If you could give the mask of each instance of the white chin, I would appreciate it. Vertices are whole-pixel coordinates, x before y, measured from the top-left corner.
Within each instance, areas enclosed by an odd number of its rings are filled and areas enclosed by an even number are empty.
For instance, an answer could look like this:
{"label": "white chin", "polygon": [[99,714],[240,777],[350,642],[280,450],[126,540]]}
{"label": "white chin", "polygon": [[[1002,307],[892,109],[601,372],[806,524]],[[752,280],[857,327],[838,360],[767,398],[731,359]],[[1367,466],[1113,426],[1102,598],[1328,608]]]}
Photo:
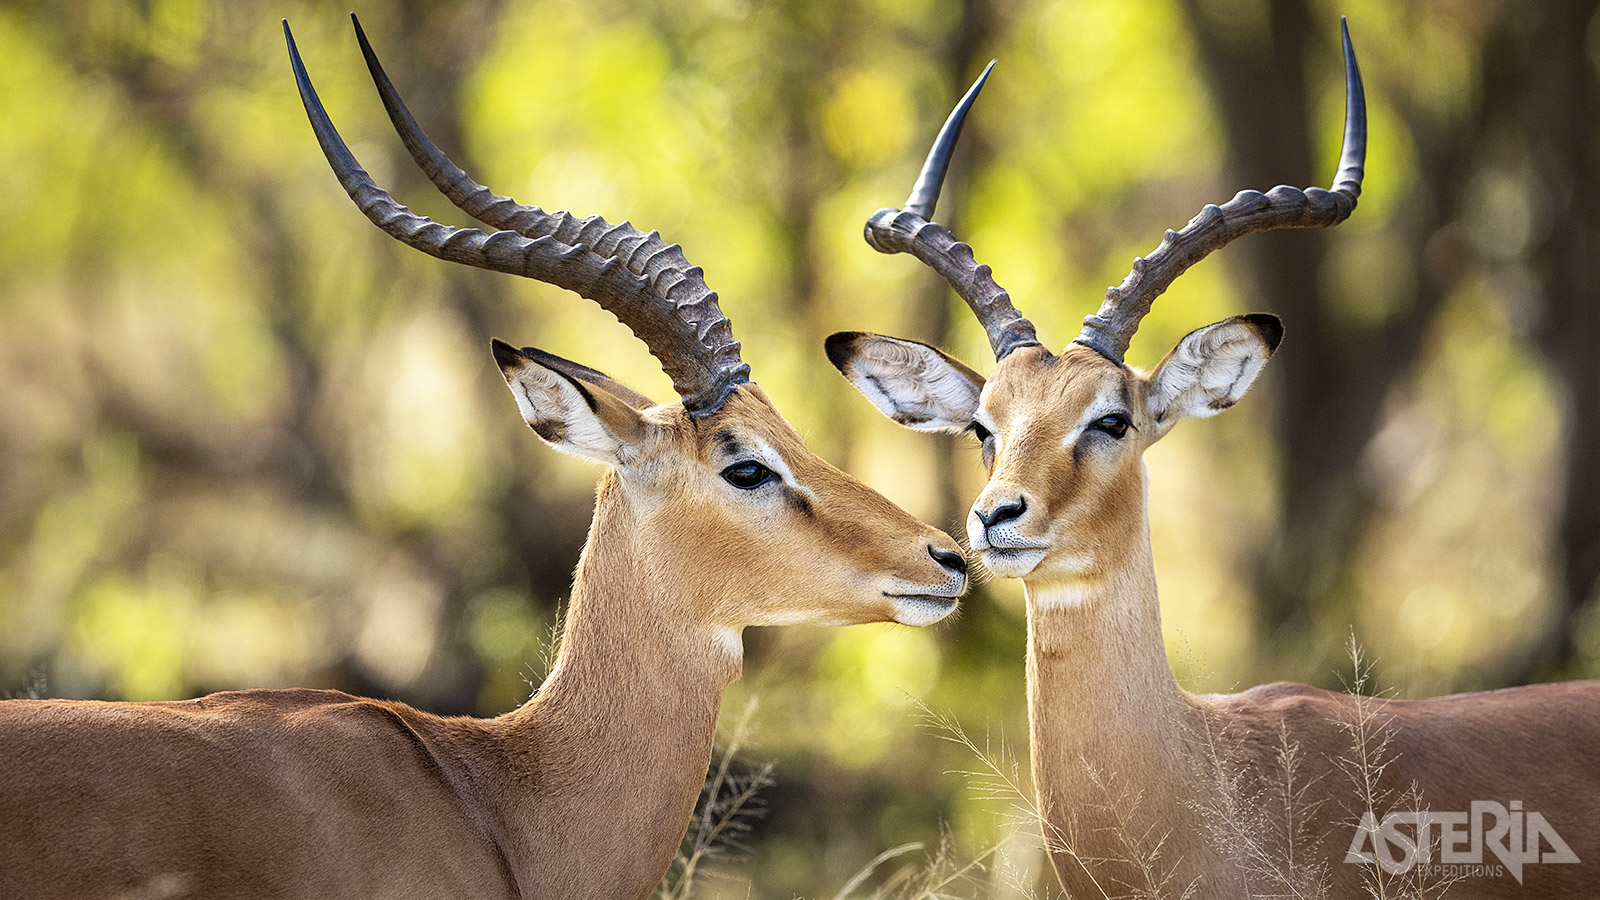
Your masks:
{"label": "white chin", "polygon": [[982,553],[981,560],[985,567],[997,577],[1008,578],[1023,578],[1032,573],[1046,555],[1046,550],[1040,549],[1008,550],[992,548]]}
{"label": "white chin", "polygon": [[945,618],[958,607],[957,598],[929,596],[895,598],[893,617],[898,624],[918,627],[932,624]]}

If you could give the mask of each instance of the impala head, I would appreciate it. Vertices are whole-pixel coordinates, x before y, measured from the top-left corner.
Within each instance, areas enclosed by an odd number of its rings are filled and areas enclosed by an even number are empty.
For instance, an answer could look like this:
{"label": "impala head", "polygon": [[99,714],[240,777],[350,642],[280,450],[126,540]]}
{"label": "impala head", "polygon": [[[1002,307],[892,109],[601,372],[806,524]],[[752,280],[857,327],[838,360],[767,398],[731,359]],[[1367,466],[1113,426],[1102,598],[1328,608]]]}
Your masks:
{"label": "impala head", "polygon": [[[628,562],[682,581],[694,595],[723,598],[690,612],[724,627],[790,623],[845,624],[880,621],[927,625],[953,612],[965,585],[966,564],[956,543],[808,451],[797,433],[753,383],[716,296],[677,246],[630,226],[520,205],[475,183],[434,145],[409,114],[356,23],[357,35],[384,104],[401,138],[430,179],[462,210],[501,231],[451,228],[412,213],[385,193],[357,163],[331,123],[310,83],[285,22],[285,32],[302,101],[326,156],[347,192],[369,218],[392,237],[436,257],[556,284],[594,300],[628,326],[660,361],[682,400],[661,405],[595,370],[541,351],[494,341],[492,351],[526,423],[551,447],[610,466],[602,492],[627,505],[630,515],[623,535],[634,555]],[[702,590],[721,583],[732,591]]]}
{"label": "impala head", "polygon": [[947,279],[984,325],[997,361],[990,378],[922,343],[858,332],[836,333],[826,342],[830,360],[880,411],[916,430],[967,432],[979,441],[991,478],[968,514],[970,545],[996,575],[1042,581],[1091,577],[1114,566],[1145,530],[1142,453],[1183,418],[1212,416],[1241,399],[1281,340],[1282,326],[1275,316],[1260,314],[1233,317],[1187,334],[1148,375],[1124,363],[1124,352],[1151,303],[1188,267],[1243,234],[1276,228],[1332,226],[1350,216],[1359,194],[1365,155],[1365,107],[1360,77],[1346,28],[1344,38],[1347,90],[1345,142],[1333,189],[1244,191],[1222,206],[1208,205],[1182,231],[1171,231],[1148,257],[1136,259],[1132,270],[1060,354],[1050,353],[971,249],[930,219],[962,122],[989,73],[987,68],[947,120],[904,207],[875,212],[866,226],[866,241],[881,253],[911,252]]}

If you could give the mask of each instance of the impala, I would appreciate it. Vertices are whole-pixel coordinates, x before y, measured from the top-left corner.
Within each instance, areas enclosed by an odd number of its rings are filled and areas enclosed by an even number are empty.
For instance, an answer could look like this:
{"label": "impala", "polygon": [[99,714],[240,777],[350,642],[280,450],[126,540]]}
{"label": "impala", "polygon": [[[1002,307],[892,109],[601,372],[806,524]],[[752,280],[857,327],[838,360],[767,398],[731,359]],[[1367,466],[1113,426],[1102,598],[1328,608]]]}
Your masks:
{"label": "impala", "polygon": [[[1185,417],[1209,417],[1238,402],[1278,345],[1283,328],[1273,315],[1238,315],[1187,334],[1148,375],[1126,365],[1123,354],[1152,301],[1191,265],[1243,234],[1271,229],[1336,225],[1356,207],[1365,160],[1365,105],[1348,31],[1344,33],[1347,99],[1344,146],[1333,189],[1246,191],[1220,207],[1210,206],[1135,265],[1062,353],[1052,354],[967,246],[930,220],[961,122],[988,73],[979,78],[946,123],[904,208],[879,210],[868,220],[865,239],[881,253],[910,252],[942,275],[967,302],[987,332],[997,363],[988,379],[929,345],[866,333],[836,333],[826,343],[830,359],[882,413],[916,430],[970,432],[980,443],[990,479],[966,519],[971,547],[994,574],[1024,581],[1029,628],[1026,670],[1033,777],[1054,867],[1071,896],[1338,897],[1434,892],[1455,874],[1449,897],[1593,897],[1600,885],[1600,681],[1551,684],[1413,701],[1382,701],[1282,682],[1231,695],[1191,695],[1177,685],[1164,648],[1147,518],[1143,451]],[[1419,816],[1426,816],[1427,853],[1406,844]],[[1474,863],[1488,870],[1435,870],[1428,865]]]}
{"label": "impala", "polygon": [[495,719],[439,718],[398,703],[312,690],[229,692],[168,704],[13,700],[0,705],[0,894],[9,897],[395,897],[644,898],[673,859],[706,774],[722,692],[741,670],[743,626],[893,622],[925,626],[951,613],[965,585],[965,562],[955,542],[812,454],[749,376],[716,297],[677,247],[632,227],[519,205],[472,182],[418,129],[356,25],[363,52],[390,116],[418,163],[461,210],[500,230],[492,234],[436,224],[395,203],[357,164],[321,106],[284,24],[300,96],[330,166],[364,214],[390,235],[433,256],[557,284],[602,304],[643,339],[671,377],[682,402],[660,405],[592,369],[540,351],[494,342],[494,354],[526,423],[553,448],[606,463],[590,533],[573,584],[564,638],[553,671],[528,704]]}

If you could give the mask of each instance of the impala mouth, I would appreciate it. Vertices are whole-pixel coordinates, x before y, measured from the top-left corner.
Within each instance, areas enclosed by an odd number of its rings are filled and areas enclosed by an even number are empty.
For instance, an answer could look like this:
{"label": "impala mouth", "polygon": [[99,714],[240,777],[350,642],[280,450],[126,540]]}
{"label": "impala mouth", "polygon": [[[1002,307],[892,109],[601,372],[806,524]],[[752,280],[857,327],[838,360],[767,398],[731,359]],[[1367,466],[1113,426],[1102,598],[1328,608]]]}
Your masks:
{"label": "impala mouth", "polygon": [[1036,546],[1023,546],[1001,547],[992,546],[982,551],[981,560],[984,566],[997,576],[1009,578],[1022,578],[1031,573],[1047,555],[1048,548]]}
{"label": "impala mouth", "polygon": [[929,625],[939,621],[950,615],[960,604],[957,596],[937,594],[906,594],[885,592],[885,596],[893,601],[892,618],[899,624],[919,627]]}
{"label": "impala mouth", "polygon": [[1017,534],[1010,528],[993,530],[978,528],[971,531],[972,549],[980,554],[981,563],[995,576],[1005,578],[1022,578],[1030,574],[1050,552],[1050,545],[1030,540]]}

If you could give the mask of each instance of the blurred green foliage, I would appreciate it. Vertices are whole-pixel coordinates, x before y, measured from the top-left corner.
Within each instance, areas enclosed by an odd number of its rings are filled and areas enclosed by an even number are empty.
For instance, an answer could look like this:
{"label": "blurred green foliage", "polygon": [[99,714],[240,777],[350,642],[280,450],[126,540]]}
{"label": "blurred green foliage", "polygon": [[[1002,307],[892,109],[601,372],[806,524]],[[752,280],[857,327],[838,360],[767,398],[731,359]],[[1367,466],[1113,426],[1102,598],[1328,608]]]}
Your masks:
{"label": "blurred green foliage", "polygon": [[[324,100],[361,161],[406,204],[450,223],[463,219],[414,172],[372,91],[345,16],[319,4],[161,0],[11,1],[0,12],[0,421],[0,686],[62,696],[147,700],[235,687],[320,686],[398,697],[435,711],[498,714],[526,698],[584,536],[596,471],[541,447],[522,427],[486,352],[491,334],[578,359],[664,400],[671,387],[640,344],[598,307],[545,285],[447,266],[399,246],[367,224],[329,175],[292,87],[278,20],[287,15]],[[985,369],[987,343],[964,309],[911,260],[873,254],[858,236],[870,211],[901,200],[949,103],[990,56],[1000,58],[941,208],[1051,342],[1063,344],[1131,260],[1205,203],[1230,196],[1230,145],[1195,29],[1216,26],[1245,54],[1270,38],[1267,0],[1045,0],[991,5],[920,0],[788,3],[700,0],[634,6],[617,0],[443,3],[412,1],[357,10],[418,118],[475,177],[526,202],[629,220],[681,242],[723,298],[758,380],[819,452],[954,535],[984,478],[974,451],[954,439],[911,435],[880,419],[825,363],[820,340],[834,329],[868,329],[929,339]],[[1227,417],[1183,427],[1149,455],[1152,524],[1171,655],[1192,690],[1226,690],[1281,676],[1337,684],[1330,664],[1352,626],[1403,693],[1478,685],[1557,616],[1562,386],[1521,330],[1530,248],[1559,226],[1528,170],[1495,158],[1457,186],[1465,211],[1435,240],[1461,243],[1469,261],[1442,301],[1352,466],[1368,497],[1348,555],[1307,601],[1311,654],[1260,630],[1252,569],[1281,526],[1284,458],[1273,423],[1289,413],[1272,380]],[[752,857],[701,893],[765,897],[830,894],[883,848],[937,839],[943,822],[969,854],[995,840],[1004,811],[967,791],[965,750],[918,730],[913,696],[981,731],[1024,739],[1021,594],[1011,582],[980,585],[953,626],[756,631],[729,709],[761,697],[750,752],[779,761]],[[1334,324],[1382,328],[1415,306],[1429,263],[1398,236],[1415,216],[1425,134],[1478,113],[1494,23],[1518,14],[1514,2],[1309,2],[1317,38],[1304,62],[1315,169],[1274,176],[1309,185],[1333,169],[1341,104],[1336,14],[1349,14],[1373,106],[1370,173],[1357,215],[1324,241],[1330,263],[1303,276]],[[1148,367],[1188,329],[1280,299],[1252,293],[1246,252],[1229,251],[1191,273],[1155,307],[1129,357]]]}

